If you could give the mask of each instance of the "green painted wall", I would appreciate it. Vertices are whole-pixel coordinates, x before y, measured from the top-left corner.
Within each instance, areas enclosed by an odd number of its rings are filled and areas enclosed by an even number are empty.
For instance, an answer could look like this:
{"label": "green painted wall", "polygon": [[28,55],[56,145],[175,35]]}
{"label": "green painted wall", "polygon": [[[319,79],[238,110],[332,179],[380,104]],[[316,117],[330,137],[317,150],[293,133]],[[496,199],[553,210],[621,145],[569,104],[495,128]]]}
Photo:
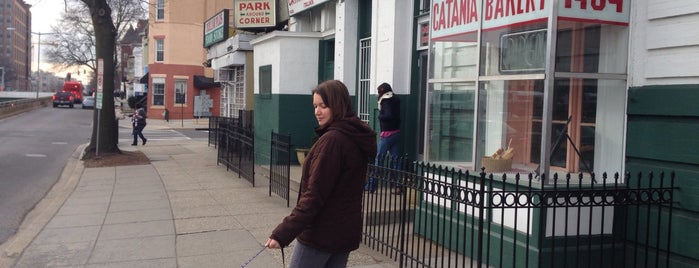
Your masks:
{"label": "green painted wall", "polygon": [[[317,124],[313,114],[312,98],[311,95],[286,95],[272,94],[270,98],[264,98],[257,94],[255,96],[255,149],[256,163],[261,164],[268,164],[270,155],[270,140],[272,131],[282,134],[291,135],[292,149],[311,146],[311,139]],[[292,164],[295,160],[296,156],[292,151]]]}
{"label": "green painted wall", "polygon": [[699,132],[699,85],[666,85],[629,88],[626,163],[626,169],[634,174],[653,172],[657,174],[664,171],[668,173],[674,171],[676,175],[673,213],[671,235],[672,267],[699,267],[699,207],[699,141],[696,137]]}

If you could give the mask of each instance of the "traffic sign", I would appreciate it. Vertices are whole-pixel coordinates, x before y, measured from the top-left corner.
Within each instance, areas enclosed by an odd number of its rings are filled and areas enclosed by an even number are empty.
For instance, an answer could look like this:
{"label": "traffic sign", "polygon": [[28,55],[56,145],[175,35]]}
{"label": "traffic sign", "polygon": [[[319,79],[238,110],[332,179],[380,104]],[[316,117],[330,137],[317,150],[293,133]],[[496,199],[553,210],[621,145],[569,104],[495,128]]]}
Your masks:
{"label": "traffic sign", "polygon": [[102,92],[98,92],[96,95],[95,101],[95,105],[96,109],[101,110],[102,108],[103,97],[103,93]]}
{"label": "traffic sign", "polygon": [[102,60],[101,58],[97,60],[98,73],[97,76],[97,91],[98,93],[102,93],[103,91],[103,79],[104,67],[103,58]]}

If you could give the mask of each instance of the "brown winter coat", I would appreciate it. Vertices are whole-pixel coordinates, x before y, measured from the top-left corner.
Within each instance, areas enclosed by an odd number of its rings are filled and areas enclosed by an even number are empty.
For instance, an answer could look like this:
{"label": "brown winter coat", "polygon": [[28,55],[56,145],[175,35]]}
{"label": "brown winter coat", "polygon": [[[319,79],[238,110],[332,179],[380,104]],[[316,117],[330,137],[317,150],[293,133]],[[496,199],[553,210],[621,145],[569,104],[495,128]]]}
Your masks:
{"label": "brown winter coat", "polygon": [[315,130],[320,137],[309,152],[303,168],[297,205],[290,214],[273,231],[271,237],[279,242],[283,248],[296,238],[303,244],[322,251],[334,253],[351,251],[357,249],[361,240],[362,218],[361,212],[363,188],[366,180],[368,161],[376,155],[376,134],[370,127],[355,116],[331,123],[328,127]]}

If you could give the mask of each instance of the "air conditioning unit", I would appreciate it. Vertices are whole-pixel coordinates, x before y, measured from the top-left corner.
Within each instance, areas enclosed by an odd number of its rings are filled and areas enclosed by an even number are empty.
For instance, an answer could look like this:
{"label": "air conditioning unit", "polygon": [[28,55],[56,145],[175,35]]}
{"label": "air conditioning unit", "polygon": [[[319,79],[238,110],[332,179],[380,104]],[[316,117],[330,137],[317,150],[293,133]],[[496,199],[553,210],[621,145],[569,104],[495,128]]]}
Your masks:
{"label": "air conditioning unit", "polygon": [[214,76],[214,81],[217,82],[229,81],[231,80],[232,70],[228,68],[222,68],[215,71]]}

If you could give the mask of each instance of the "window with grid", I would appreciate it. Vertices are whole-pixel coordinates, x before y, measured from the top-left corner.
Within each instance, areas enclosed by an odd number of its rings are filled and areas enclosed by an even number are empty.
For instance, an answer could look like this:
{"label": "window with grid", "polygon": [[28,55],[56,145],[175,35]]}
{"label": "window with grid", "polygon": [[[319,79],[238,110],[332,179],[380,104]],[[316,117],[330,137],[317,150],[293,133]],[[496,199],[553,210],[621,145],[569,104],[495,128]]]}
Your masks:
{"label": "window with grid", "polygon": [[368,123],[370,116],[369,111],[369,107],[370,99],[369,101],[370,81],[370,65],[371,55],[370,57],[371,49],[371,37],[368,38],[360,39],[359,72],[359,85],[357,95],[357,101],[358,105],[357,109],[359,117],[361,120]]}
{"label": "window with grid", "polygon": [[156,20],[160,21],[163,20],[164,20],[165,7],[164,6],[164,0],[157,0],[156,5]]}
{"label": "window with grid", "polygon": [[246,101],[245,97],[244,80],[244,66],[235,66],[232,71],[234,76],[233,83],[233,92],[232,96],[233,98],[232,107],[235,112],[236,117],[239,110],[245,110],[245,105]]}
{"label": "window with grid", "polygon": [[244,79],[245,72],[244,71],[244,66],[235,66],[219,70],[219,76],[223,85],[223,95],[221,99],[221,116],[237,118],[240,110],[245,110],[246,108],[245,88]]}
{"label": "window with grid", "polygon": [[272,65],[265,65],[259,67],[259,79],[260,93],[260,97],[264,99],[271,99],[272,95]]}
{"label": "window with grid", "polygon": [[152,79],[153,87],[153,100],[152,98],[153,103],[152,104],[157,106],[160,105],[160,106],[164,105],[165,83],[165,79],[163,78],[154,78]]}
{"label": "window with grid", "polygon": [[161,62],[164,61],[164,39],[156,39],[156,57],[155,61],[157,62]]}
{"label": "window with grid", "polygon": [[186,104],[187,83],[187,80],[182,79],[178,79],[176,80],[175,81],[175,104]]}

